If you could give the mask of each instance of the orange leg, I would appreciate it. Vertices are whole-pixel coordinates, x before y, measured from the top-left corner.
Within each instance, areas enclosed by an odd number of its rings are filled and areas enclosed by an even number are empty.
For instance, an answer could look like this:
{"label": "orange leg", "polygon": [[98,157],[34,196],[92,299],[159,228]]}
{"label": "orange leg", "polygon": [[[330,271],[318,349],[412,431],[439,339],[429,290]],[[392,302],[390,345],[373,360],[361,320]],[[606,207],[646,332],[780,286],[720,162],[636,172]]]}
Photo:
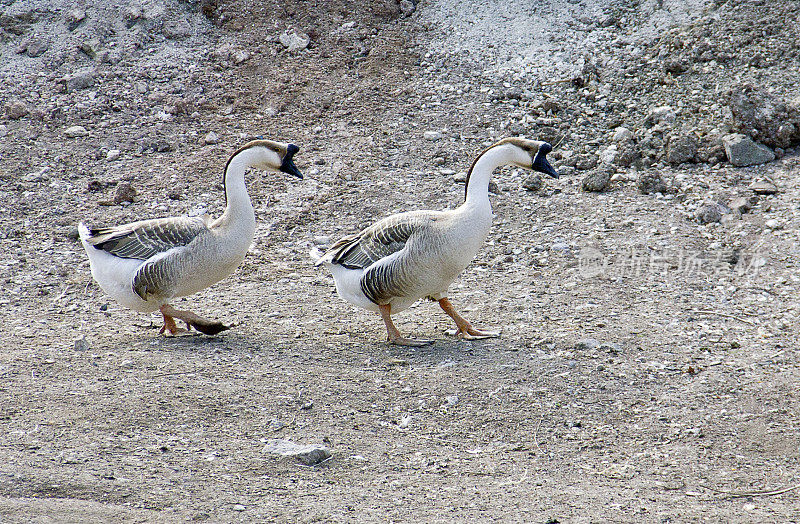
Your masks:
{"label": "orange leg", "polygon": [[444,312],[454,320],[457,326],[457,329],[454,334],[459,337],[468,340],[491,338],[500,336],[498,332],[484,331],[474,328],[471,323],[458,314],[451,303],[448,298],[443,298],[437,301]]}
{"label": "orange leg", "polygon": [[[159,333],[169,332],[168,334],[176,335],[181,332],[187,332],[189,328],[193,328],[202,333],[210,335],[214,335],[229,328],[221,323],[207,320],[189,311],[178,310],[167,304],[159,308],[164,318],[164,325]],[[178,328],[175,322],[175,317],[186,324],[187,329]]]}
{"label": "orange leg", "polygon": [[399,331],[393,323],[391,319],[391,304],[379,305],[380,313],[386,327],[388,336],[387,339],[390,344],[415,347],[419,347],[432,344],[433,340],[406,338],[402,337]]}

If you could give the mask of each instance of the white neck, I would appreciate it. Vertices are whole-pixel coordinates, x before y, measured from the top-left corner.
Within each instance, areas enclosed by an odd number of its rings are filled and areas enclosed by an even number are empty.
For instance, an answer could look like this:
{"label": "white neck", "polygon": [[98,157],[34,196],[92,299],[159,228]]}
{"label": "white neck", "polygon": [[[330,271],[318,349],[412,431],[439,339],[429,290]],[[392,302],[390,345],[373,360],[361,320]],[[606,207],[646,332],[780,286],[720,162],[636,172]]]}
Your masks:
{"label": "white neck", "polygon": [[491,148],[481,154],[474,164],[468,183],[466,193],[465,206],[478,206],[491,208],[488,195],[488,186],[494,170],[503,165],[514,163],[520,151],[516,146],[509,144],[502,144]]}
{"label": "white neck", "polygon": [[240,153],[229,161],[225,174],[225,185],[226,207],[224,212],[218,221],[220,227],[233,229],[245,232],[255,231],[255,213],[245,185],[244,176],[245,170],[256,162],[257,150],[249,149]]}

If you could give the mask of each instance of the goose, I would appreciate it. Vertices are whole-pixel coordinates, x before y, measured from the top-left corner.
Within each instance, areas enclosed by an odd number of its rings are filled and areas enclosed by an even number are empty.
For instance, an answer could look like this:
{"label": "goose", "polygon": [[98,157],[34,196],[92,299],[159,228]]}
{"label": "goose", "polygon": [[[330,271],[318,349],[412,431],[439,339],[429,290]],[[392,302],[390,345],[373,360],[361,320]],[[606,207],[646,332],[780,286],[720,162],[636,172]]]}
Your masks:
{"label": "goose", "polygon": [[[174,217],[144,220],[118,226],[89,229],[82,221],[78,226],[79,236],[88,257],[93,278],[106,293],[122,305],[139,312],[148,313],[159,310],[164,318],[160,334],[174,335],[194,329],[205,334],[214,335],[229,328],[221,323],[205,319],[191,312],[175,309],[169,304],[172,299],[193,294],[214,284],[231,274],[240,264],[253,241],[256,223],[254,210],[245,185],[244,174],[249,167],[271,172],[283,172],[302,179],[302,175],[291,159],[299,149],[296,145],[259,139],[248,142],[231,155],[225,167],[223,181],[226,204],[223,214],[213,221],[210,217]],[[174,319],[184,321],[186,329],[178,328]]]}
{"label": "goose", "polygon": [[341,298],[359,307],[379,313],[385,325],[389,344],[408,346],[424,346],[434,341],[403,337],[392,321],[391,315],[405,310],[418,300],[426,297],[438,302],[442,309],[456,324],[456,336],[470,340],[500,336],[497,332],[479,330],[457,312],[448,297],[447,290],[451,283],[468,265],[477,253],[489,232],[492,220],[492,209],[488,194],[488,187],[493,171],[504,164],[538,171],[558,179],[558,174],[545,157],[553,149],[549,143],[511,136],[499,141],[480,154],[474,161],[467,174],[464,203],[455,209],[442,211],[410,211],[389,216],[357,233],[340,238],[327,252],[311,251],[316,266],[324,265],[332,272],[337,292]]}

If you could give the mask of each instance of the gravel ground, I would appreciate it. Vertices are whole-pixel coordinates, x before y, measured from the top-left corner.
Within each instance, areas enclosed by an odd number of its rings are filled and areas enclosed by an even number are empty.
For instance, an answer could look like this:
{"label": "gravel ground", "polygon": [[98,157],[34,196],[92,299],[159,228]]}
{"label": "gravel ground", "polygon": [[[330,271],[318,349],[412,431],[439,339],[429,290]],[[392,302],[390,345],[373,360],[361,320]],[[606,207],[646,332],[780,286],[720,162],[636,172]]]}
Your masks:
{"label": "gravel ground", "polygon": [[[337,521],[716,522],[800,522],[800,448],[798,330],[800,129],[798,4],[794,1],[421,2],[219,1],[74,4],[55,1],[0,2],[0,246],[0,337],[0,520],[12,522]],[[500,339],[468,342],[447,337],[448,318],[425,301],[396,317],[400,331],[437,340],[432,347],[414,350],[387,346],[379,316],[353,308],[336,297],[331,276],[314,267],[307,253],[394,211],[456,207],[463,197],[463,173],[484,146],[511,134],[545,138],[556,146],[551,156],[563,177],[543,181],[514,169],[498,170],[492,199],[496,218],[486,246],[452,288],[452,302],[476,325],[503,330]],[[220,336],[159,337],[160,318],[121,309],[94,284],[74,229],[80,219],[97,226],[157,216],[222,212],[221,172],[229,153],[256,134],[297,143],[303,182],[252,172],[247,180],[259,223],[253,248],[235,275],[177,304],[235,326]],[[327,448],[332,457],[315,466],[276,454],[276,439]],[[745,163],[767,150],[774,160],[734,168],[731,133],[744,133]]]}

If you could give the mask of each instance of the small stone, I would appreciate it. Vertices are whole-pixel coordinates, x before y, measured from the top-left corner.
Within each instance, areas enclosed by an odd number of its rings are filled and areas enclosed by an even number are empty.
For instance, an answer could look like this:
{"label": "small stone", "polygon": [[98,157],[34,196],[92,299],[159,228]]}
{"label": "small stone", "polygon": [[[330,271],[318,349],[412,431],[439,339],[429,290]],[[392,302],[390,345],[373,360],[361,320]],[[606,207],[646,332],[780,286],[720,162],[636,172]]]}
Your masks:
{"label": "small stone", "polygon": [[8,126],[4,124],[0,124],[0,138],[4,137],[8,135]]}
{"label": "small stone", "polygon": [[134,367],[134,363],[131,359],[127,359],[120,362],[119,367],[125,369],[130,369]]}
{"label": "small stone", "polygon": [[274,439],[267,442],[262,452],[269,453],[292,459],[309,466],[316,465],[331,457],[331,451],[325,446],[317,444],[307,445],[299,445],[284,439]]}
{"label": "small stone", "polygon": [[74,341],[74,351],[86,351],[90,349],[90,345],[85,336],[82,336]]}
{"label": "small stone", "polygon": [[750,189],[756,194],[763,195],[772,195],[777,193],[779,188],[770,182],[764,181],[755,181],[750,185]]}
{"label": "small stone", "polygon": [[685,61],[675,58],[670,58],[665,61],[664,66],[664,70],[669,73],[676,75],[678,75],[688,70],[689,66]]}
{"label": "small stone", "polygon": [[146,83],[142,81],[138,81],[134,83],[134,90],[139,94],[143,94],[147,93],[148,89],[148,87]]}
{"label": "small stone", "polygon": [[246,508],[244,505],[240,504],[235,504],[232,508],[233,510],[238,512],[242,512],[246,510]]}
{"label": "small stone", "polygon": [[183,39],[189,37],[191,34],[191,27],[188,21],[184,20],[169,20],[164,22],[162,32],[167,39]]}
{"label": "small stone", "polygon": [[131,184],[126,182],[122,182],[117,185],[115,190],[115,194],[113,200],[114,204],[121,204],[125,202],[133,202],[137,194],[136,190]]}
{"label": "small stone", "polygon": [[592,169],[596,167],[598,163],[598,159],[597,155],[593,154],[582,154],[577,157],[576,161],[575,168],[579,170],[587,170]]}
{"label": "small stone", "polygon": [[775,230],[781,229],[784,227],[783,226],[782,222],[777,219],[770,219],[765,222],[765,226],[770,229]]}
{"label": "small stone", "polygon": [[93,68],[86,68],[67,75],[62,78],[62,82],[64,83],[67,92],[71,92],[88,88],[94,85],[95,81],[94,72]]}
{"label": "small stone", "polygon": [[662,122],[667,124],[672,123],[676,120],[676,113],[671,106],[659,106],[649,112],[644,121],[645,126],[651,127]]}
{"label": "small stone", "polygon": [[459,401],[459,397],[456,395],[445,396],[445,401],[446,405],[451,406],[455,406]]}
{"label": "small stone", "polygon": [[251,55],[248,51],[241,49],[235,49],[231,54],[231,58],[234,64],[238,65],[249,59]]}
{"label": "small stone", "polygon": [[401,12],[404,16],[409,17],[414,13],[416,8],[414,4],[409,0],[401,0],[399,6]]}
{"label": "small stone", "polygon": [[87,136],[90,133],[82,126],[72,126],[64,129],[64,134],[69,138],[74,138]]}
{"label": "small stone", "polygon": [[455,183],[466,183],[467,173],[462,171],[457,173],[453,176],[453,179]]}
{"label": "small stone", "polygon": [[22,102],[18,100],[11,100],[5,104],[4,110],[6,117],[12,120],[17,120],[22,118],[27,115],[29,111],[26,105]]}
{"label": "small stone", "polygon": [[443,135],[440,131],[425,131],[423,135],[424,139],[430,141],[437,141],[441,139]]}
{"label": "small stone", "polygon": [[768,147],[757,143],[747,136],[742,134],[730,134],[723,137],[722,140],[726,155],[731,164],[737,167],[741,167],[761,164],[769,162],[775,159],[775,154]]}
{"label": "small stone", "polygon": [[738,197],[733,199],[729,202],[728,207],[733,211],[739,214],[744,214],[748,212],[752,209],[752,203],[750,198],[742,197]]}
{"label": "small stone", "polygon": [[637,185],[641,193],[646,194],[662,193],[666,192],[667,188],[666,184],[660,174],[656,172],[651,173],[644,173],[639,177]]}
{"label": "small stone", "polygon": [[106,160],[109,161],[113,161],[119,159],[121,155],[121,151],[118,149],[112,149],[107,152],[106,156]]}
{"label": "small stone", "polygon": [[286,31],[280,35],[279,42],[291,53],[298,52],[308,47],[310,40],[309,36],[305,34],[299,34],[293,31]]}
{"label": "small stone", "polygon": [[707,203],[700,206],[696,213],[696,217],[699,222],[703,224],[707,224],[720,222],[722,217],[721,207],[716,203]]}
{"label": "small stone", "polygon": [[213,145],[218,143],[219,141],[219,137],[214,131],[210,131],[205,135],[203,139],[203,143],[206,145]]}
{"label": "small stone", "polygon": [[81,7],[75,7],[69,11],[67,15],[68,29],[70,31],[74,31],[81,23],[86,17],[86,11]]}
{"label": "small stone", "polygon": [[694,136],[687,134],[686,135],[674,136],[670,139],[667,150],[666,161],[674,165],[695,161],[698,153],[698,141]]}
{"label": "small stone", "polygon": [[494,181],[490,181],[488,185],[488,191],[493,194],[499,194],[500,192],[499,186]]}
{"label": "small stone", "polygon": [[535,192],[540,190],[544,186],[543,180],[541,176],[537,174],[532,174],[527,177],[523,182],[522,186],[525,190]]}
{"label": "small stone", "polygon": [[48,49],[50,44],[46,38],[35,36],[30,39],[27,44],[26,49],[27,55],[30,57],[37,57],[43,54]]}
{"label": "small stone", "polygon": [[585,338],[587,339],[582,339],[577,342],[574,348],[579,351],[583,351],[590,350],[594,349],[600,345],[597,339],[590,338]]}
{"label": "small stone", "polygon": [[610,171],[606,169],[598,169],[591,172],[582,180],[582,190],[589,192],[601,192],[607,188],[612,175]]}
{"label": "small stone", "polygon": [[627,142],[633,139],[633,135],[631,131],[625,127],[617,127],[614,132],[612,139],[615,142]]}

